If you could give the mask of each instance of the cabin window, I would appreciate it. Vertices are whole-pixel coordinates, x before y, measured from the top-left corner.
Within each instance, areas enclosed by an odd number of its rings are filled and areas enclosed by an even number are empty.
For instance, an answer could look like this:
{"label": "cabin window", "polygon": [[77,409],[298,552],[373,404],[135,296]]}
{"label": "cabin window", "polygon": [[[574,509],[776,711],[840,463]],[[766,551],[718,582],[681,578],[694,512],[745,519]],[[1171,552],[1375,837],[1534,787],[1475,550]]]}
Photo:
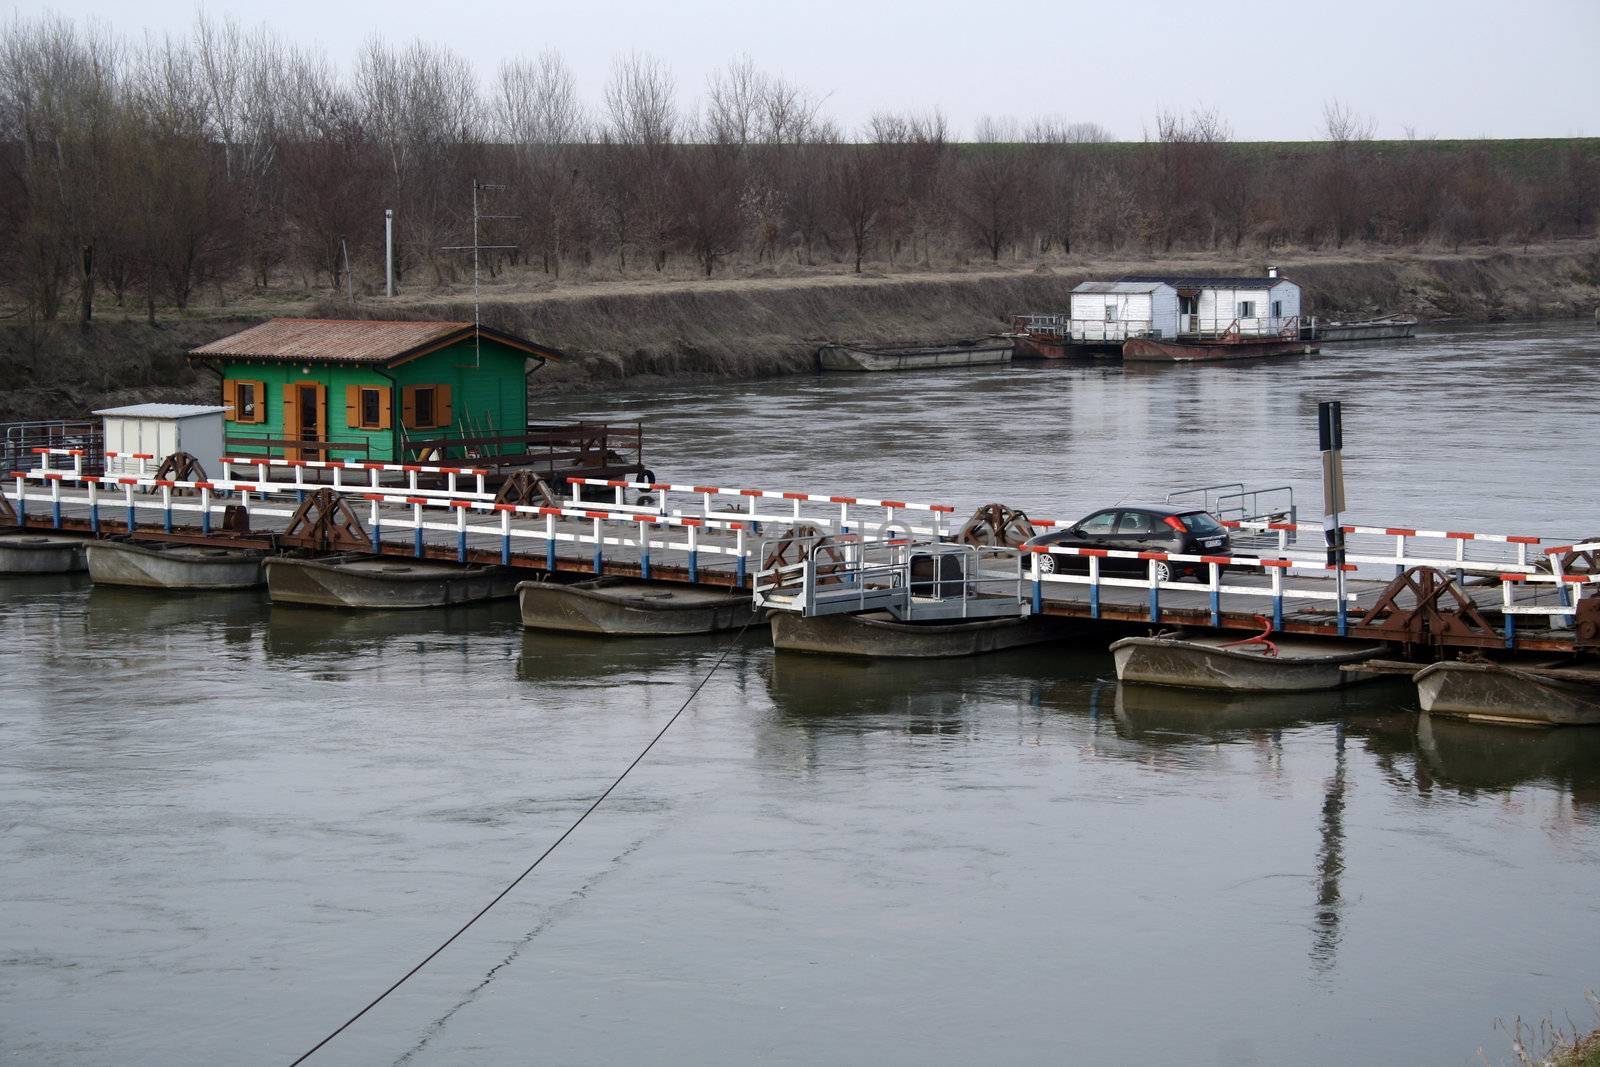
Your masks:
{"label": "cabin window", "polygon": [[347,385],[345,400],[345,423],[348,428],[368,430],[385,430],[390,428],[390,391],[387,387],[354,385]]}
{"label": "cabin window", "polygon": [[402,424],[408,429],[436,429],[451,426],[452,420],[451,386],[443,384],[427,385],[405,386],[402,391]]}
{"label": "cabin window", "polygon": [[1271,303],[1271,317],[1275,318],[1283,318],[1282,300],[1276,300]]}
{"label": "cabin window", "polygon": [[1253,301],[1240,301],[1238,304],[1237,317],[1242,318],[1254,318],[1256,315],[1256,303]]}
{"label": "cabin window", "polygon": [[223,403],[228,410],[227,419],[235,423],[258,424],[266,421],[264,382],[252,380],[225,380],[223,384]]}
{"label": "cabin window", "polygon": [[1118,309],[1116,305],[1112,304],[1107,304],[1105,308],[1105,321],[1112,324],[1118,320]]}

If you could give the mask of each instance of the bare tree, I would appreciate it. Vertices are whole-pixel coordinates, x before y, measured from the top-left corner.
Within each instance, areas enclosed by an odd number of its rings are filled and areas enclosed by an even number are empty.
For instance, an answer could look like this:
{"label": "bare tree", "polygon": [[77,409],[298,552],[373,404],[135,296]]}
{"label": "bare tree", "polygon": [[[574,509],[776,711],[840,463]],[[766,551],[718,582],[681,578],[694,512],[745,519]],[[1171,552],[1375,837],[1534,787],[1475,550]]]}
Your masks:
{"label": "bare tree", "polygon": [[582,192],[576,147],[587,138],[586,120],[571,71],[557,52],[547,50],[531,61],[520,58],[502,63],[492,105],[493,128],[514,155],[513,197],[522,209],[524,228],[540,252],[542,270],[559,278],[571,234],[578,229]]}
{"label": "bare tree", "polygon": [[974,141],[960,158],[956,188],[957,210],[976,239],[994,262],[998,262],[1000,253],[1023,229],[1030,191],[1031,160],[1024,148],[1018,124],[1013,119],[984,117],[979,122]]}
{"label": "bare tree", "polygon": [[669,70],[655,57],[635,52],[615,60],[604,94],[606,121],[603,137],[612,150],[603,166],[607,177],[604,193],[621,268],[626,266],[626,248],[632,240],[642,240],[649,248],[652,265],[658,270],[664,269],[672,237],[670,147],[678,134],[679,120],[675,82]]}

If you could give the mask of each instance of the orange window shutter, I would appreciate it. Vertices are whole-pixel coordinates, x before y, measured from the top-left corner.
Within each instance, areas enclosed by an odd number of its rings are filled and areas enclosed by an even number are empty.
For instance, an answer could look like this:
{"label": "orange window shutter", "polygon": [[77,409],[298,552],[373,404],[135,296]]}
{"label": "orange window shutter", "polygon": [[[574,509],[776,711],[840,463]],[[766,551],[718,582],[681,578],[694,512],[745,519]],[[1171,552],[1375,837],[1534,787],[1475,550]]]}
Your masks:
{"label": "orange window shutter", "polygon": [[404,386],[402,390],[402,425],[408,429],[416,429],[416,403],[415,386]]}
{"label": "orange window shutter", "polygon": [[347,428],[361,428],[361,387],[357,385],[346,385],[345,390],[345,424]]}
{"label": "orange window shutter", "polygon": [[267,419],[267,399],[264,381],[255,381],[251,383],[254,387],[255,413],[251,421],[255,423],[264,423]]}
{"label": "orange window shutter", "polygon": [[392,390],[387,387],[382,387],[378,389],[379,399],[379,420],[377,428],[381,430],[387,430],[392,428],[391,410],[392,406]]}
{"label": "orange window shutter", "polygon": [[238,409],[237,398],[237,383],[232,380],[224,380],[222,384],[222,404],[228,409],[224,417],[229,421],[239,421],[241,414]]}
{"label": "orange window shutter", "polygon": [[436,425],[447,428],[453,424],[453,417],[451,393],[451,386],[447,384],[436,385],[435,418]]}
{"label": "orange window shutter", "polygon": [[298,439],[300,433],[298,392],[294,383],[286,383],[283,387],[283,413],[282,436],[289,439]]}

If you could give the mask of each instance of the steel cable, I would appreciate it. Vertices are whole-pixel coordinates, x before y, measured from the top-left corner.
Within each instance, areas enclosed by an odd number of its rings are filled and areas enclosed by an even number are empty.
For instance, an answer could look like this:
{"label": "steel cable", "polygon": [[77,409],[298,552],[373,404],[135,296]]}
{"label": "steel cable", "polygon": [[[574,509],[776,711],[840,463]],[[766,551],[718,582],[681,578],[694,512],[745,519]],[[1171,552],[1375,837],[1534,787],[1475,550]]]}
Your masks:
{"label": "steel cable", "polygon": [[683,703],[621,773],[577,818],[569,827],[518,875],[458,929],[399,978],[348,1019],[291,1062],[290,1067],[296,1067],[311,1057],[370,1011],[440,954],[505,897],[549,856],[592,814],[642,761],[687,709],[718,670],[754,620],[752,615],[728,641],[711,667],[690,692]]}

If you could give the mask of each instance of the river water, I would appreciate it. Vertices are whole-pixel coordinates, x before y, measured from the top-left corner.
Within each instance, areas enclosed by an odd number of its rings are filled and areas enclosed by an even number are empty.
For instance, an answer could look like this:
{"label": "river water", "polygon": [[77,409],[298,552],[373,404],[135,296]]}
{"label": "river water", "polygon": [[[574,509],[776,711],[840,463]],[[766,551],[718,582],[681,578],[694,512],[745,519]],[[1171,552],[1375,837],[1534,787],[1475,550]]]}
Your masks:
{"label": "river water", "polygon": [[[1325,1064],[1501,1063],[1511,1044],[1495,1020],[1588,1017],[1582,994],[1600,983],[1600,731],[1522,732],[1419,719],[1403,685],[1308,698],[1230,703],[1159,691],[1118,691],[1106,654],[1045,648],[926,665],[781,655],[748,635],[649,759],[553,857],[429,967],[315,1057],[311,1063],[974,1062]],[[0,1060],[22,1064],[287,1063],[404,972],[531,861],[639,751],[726,647],[724,639],[608,642],[523,633],[511,605],[379,617],[270,606],[257,594],[175,597],[91,588],[81,579],[0,580]],[[1600,349],[1593,331],[1546,325],[1465,330],[1268,365],[1130,371],[1111,365],[1014,368],[923,377],[837,376],[634,392],[548,404],[538,415],[644,418],[651,462],[666,479],[1027,506],[1035,514],[1076,517],[1111,499],[1156,498],[1180,483],[1291,484],[1315,512],[1315,402],[1345,400],[1348,492],[1356,520],[1576,537],[1600,532],[1588,476],[1600,458],[1585,383]]]}

